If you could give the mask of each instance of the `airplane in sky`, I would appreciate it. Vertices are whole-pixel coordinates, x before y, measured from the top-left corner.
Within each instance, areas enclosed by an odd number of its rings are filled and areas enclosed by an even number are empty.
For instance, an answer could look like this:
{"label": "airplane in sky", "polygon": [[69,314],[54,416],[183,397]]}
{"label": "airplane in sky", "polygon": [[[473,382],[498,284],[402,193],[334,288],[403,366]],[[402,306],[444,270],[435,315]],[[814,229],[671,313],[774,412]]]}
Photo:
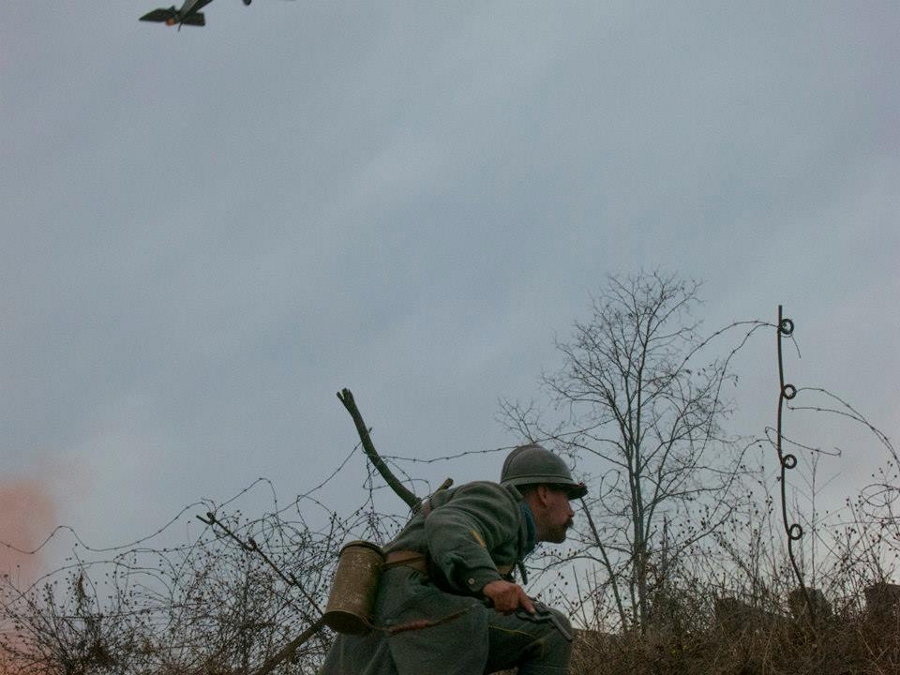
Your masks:
{"label": "airplane in sky", "polygon": [[[213,0],[186,0],[179,10],[174,7],[156,9],[146,14],[139,19],[143,21],[163,23],[169,26],[180,26],[184,25],[197,26],[205,26],[205,16],[200,10]],[[244,4],[249,6],[253,0],[243,0]]]}

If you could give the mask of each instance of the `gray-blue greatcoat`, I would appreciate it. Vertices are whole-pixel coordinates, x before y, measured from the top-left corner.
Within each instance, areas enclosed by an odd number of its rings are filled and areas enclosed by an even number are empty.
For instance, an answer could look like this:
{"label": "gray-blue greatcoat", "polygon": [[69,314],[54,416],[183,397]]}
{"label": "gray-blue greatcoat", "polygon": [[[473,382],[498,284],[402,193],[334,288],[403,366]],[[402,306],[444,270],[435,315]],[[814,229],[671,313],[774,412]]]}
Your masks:
{"label": "gray-blue greatcoat", "polygon": [[521,675],[561,675],[567,672],[571,646],[550,623],[535,623],[513,615],[501,615],[484,605],[481,590],[487,583],[504,578],[499,568],[511,568],[534,548],[534,526],[528,508],[515,488],[507,488],[491,482],[474,482],[432,495],[428,508],[419,511],[384,551],[415,551],[426,555],[430,565],[428,575],[404,565],[389,567],[382,575],[373,618],[374,630],[366,636],[338,635],[320,671],[320,675],[479,675],[519,665]]}

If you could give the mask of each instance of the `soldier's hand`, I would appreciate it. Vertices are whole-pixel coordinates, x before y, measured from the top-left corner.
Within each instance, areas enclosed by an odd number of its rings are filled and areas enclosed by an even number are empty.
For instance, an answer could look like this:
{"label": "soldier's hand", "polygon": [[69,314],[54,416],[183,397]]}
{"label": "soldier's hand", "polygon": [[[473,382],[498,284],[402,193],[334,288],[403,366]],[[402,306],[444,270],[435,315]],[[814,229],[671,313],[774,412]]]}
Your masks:
{"label": "soldier's hand", "polygon": [[521,606],[530,613],[534,613],[535,609],[531,600],[522,588],[517,584],[503,580],[495,580],[485,585],[482,590],[483,595],[490,599],[496,611],[506,614],[512,613]]}

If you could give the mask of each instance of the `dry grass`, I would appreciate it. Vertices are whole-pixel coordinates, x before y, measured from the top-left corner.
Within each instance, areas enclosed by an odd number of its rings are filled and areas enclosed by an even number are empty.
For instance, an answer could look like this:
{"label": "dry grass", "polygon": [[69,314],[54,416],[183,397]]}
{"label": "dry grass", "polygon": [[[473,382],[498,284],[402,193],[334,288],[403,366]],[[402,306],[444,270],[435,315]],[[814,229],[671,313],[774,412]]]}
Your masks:
{"label": "dry grass", "polygon": [[886,622],[865,616],[848,617],[833,620],[815,629],[805,624],[788,620],[771,622],[768,626],[750,627],[746,630],[728,631],[718,628],[696,634],[606,635],[589,633],[578,636],[571,675],[863,675],[884,675],[900,673],[900,627],[895,619]]}

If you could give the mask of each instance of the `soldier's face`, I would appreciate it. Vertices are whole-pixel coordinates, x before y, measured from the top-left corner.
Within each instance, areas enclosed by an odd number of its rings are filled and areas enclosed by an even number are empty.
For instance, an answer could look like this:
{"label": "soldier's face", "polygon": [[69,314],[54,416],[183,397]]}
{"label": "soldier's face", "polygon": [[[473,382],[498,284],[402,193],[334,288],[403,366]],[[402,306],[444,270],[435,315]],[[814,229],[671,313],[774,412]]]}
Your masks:
{"label": "soldier's face", "polygon": [[574,512],[571,507],[567,491],[553,488],[546,486],[541,486],[542,493],[541,500],[543,507],[539,516],[536,513],[536,524],[540,540],[556,543],[561,543],[565,541],[568,528],[572,526],[573,522]]}

